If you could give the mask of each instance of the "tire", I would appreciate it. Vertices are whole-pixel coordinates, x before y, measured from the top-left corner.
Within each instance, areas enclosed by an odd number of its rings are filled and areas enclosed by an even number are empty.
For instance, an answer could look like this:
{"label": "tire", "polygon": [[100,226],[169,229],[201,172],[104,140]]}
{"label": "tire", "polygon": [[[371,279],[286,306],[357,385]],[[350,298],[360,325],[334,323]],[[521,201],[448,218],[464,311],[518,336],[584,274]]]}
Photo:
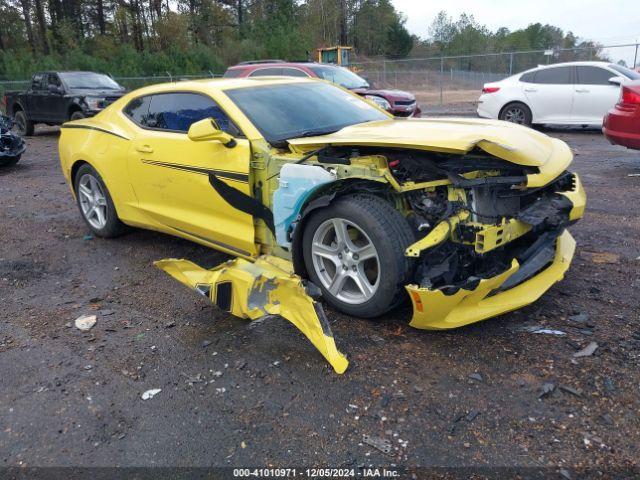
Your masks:
{"label": "tire", "polygon": [[504,106],[499,115],[499,119],[502,120],[527,126],[532,126],[532,112],[528,106],[521,102],[513,102]]}
{"label": "tire", "polygon": [[[82,217],[85,222],[96,236],[106,238],[112,238],[121,235],[127,231],[127,227],[119,219],[113,202],[109,192],[104,182],[96,170],[88,164],[84,164],[78,170],[74,178],[74,190],[76,194],[77,203]],[[92,197],[93,201],[88,200]],[[85,189],[89,186],[89,190]],[[95,207],[93,211],[91,207]],[[98,209],[102,214],[98,213]]]}
{"label": "tire", "polygon": [[21,158],[21,154],[17,156],[13,157],[6,157],[2,159],[0,159],[0,166],[7,167],[13,166],[17,164]]}
{"label": "tire", "polygon": [[70,116],[70,119],[71,121],[78,120],[86,118],[86,117],[82,111],[77,110],[73,112],[72,112]]}
{"label": "tire", "polygon": [[[403,286],[409,281],[413,268],[413,262],[403,254],[405,250],[416,239],[408,222],[389,203],[374,195],[359,194],[340,198],[327,207],[315,212],[305,224],[302,241],[303,254],[306,270],[311,281],[321,288],[324,300],[337,309],[352,316],[370,318],[382,315],[406,298]],[[342,234],[341,238],[349,237],[346,242],[337,237],[336,230],[346,231],[348,235]],[[359,253],[363,256],[374,254],[370,259],[360,258]]]}
{"label": "tire", "polygon": [[15,112],[14,117],[15,129],[16,133],[22,137],[27,136],[32,136],[34,133],[34,123],[30,121],[23,110],[19,110]]}

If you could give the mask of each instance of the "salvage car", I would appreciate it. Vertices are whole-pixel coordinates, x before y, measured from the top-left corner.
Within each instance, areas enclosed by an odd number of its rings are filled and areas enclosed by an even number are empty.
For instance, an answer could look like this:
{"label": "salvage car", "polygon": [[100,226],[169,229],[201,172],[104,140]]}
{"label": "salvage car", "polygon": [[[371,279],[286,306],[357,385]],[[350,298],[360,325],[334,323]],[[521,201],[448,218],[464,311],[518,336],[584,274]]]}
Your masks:
{"label": "salvage car", "polygon": [[93,72],[73,71],[63,72],[40,72],[33,75],[30,88],[26,92],[9,91],[4,94],[4,103],[7,114],[14,116],[17,132],[22,136],[28,136],[33,135],[35,125],[41,123],[49,125],[59,125],[69,120],[74,120],[92,116],[120,97],[126,92],[124,88],[107,75]]}
{"label": "salvage car", "polygon": [[11,166],[18,163],[26,149],[26,145],[23,139],[13,132],[12,130],[14,126],[12,119],[3,115],[0,115],[0,166]]}
{"label": "salvage car", "polygon": [[606,115],[603,122],[603,132],[606,137],[611,143],[625,146],[628,148],[640,150],[640,81],[636,81],[622,87],[619,101]]}
{"label": "salvage car", "polygon": [[63,124],[59,145],[61,165],[84,220],[97,237],[115,237],[132,225],[185,238],[239,257],[210,270],[183,259],[159,260],[156,265],[227,311],[250,320],[277,313],[299,328],[339,373],[349,364],[337,349],[318,297],[349,316],[378,317],[409,297],[414,307],[410,325],[420,329],[448,329],[468,324],[529,305],[566,274],[576,245],[566,228],[584,215],[586,196],[578,176],[568,170],[573,156],[566,143],[527,128],[506,122],[475,119],[398,119],[346,90],[324,81],[302,78],[266,77],[181,82],[147,87],[128,94],[92,118]]}
{"label": "salvage car", "polygon": [[421,117],[421,108],[417,103],[414,94],[396,89],[378,89],[371,86],[370,82],[348,69],[340,66],[311,62],[287,62],[280,60],[263,60],[261,61],[247,61],[228,68],[224,74],[225,78],[253,77],[266,76],[286,76],[319,78],[339,85],[375,103],[380,107],[396,116],[403,117]]}

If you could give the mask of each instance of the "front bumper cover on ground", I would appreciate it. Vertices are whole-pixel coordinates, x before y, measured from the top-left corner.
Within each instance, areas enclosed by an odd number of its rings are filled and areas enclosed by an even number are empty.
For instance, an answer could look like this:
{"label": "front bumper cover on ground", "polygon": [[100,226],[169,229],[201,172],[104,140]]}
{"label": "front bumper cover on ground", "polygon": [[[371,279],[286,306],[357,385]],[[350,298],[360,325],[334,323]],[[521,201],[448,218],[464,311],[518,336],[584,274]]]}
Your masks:
{"label": "front bumper cover on ground", "polygon": [[185,285],[194,289],[222,309],[242,318],[253,320],[257,320],[267,315],[280,315],[299,329],[332,366],[337,373],[343,373],[349,365],[346,357],[338,351],[327,319],[320,303],[315,302],[300,277],[293,273],[293,267],[290,262],[271,256],[263,256],[252,262],[239,258],[225,263],[210,270],[205,269],[187,260],[169,259],[157,261],[155,265]]}

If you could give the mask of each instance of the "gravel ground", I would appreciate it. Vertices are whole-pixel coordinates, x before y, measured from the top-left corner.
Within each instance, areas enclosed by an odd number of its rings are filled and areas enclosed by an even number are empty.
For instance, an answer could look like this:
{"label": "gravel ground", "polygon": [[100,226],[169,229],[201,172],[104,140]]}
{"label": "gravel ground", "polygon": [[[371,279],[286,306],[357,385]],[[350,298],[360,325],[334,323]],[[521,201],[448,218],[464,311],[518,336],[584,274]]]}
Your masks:
{"label": "gravel ground", "polygon": [[[274,318],[250,328],[248,322],[226,315],[152,266],[152,261],[167,257],[187,258],[209,267],[219,264],[226,256],[183,240],[139,229],[114,241],[90,238],[61,174],[57,156],[57,132],[54,128],[29,139],[27,153],[17,167],[0,170],[0,370],[0,466],[331,466],[394,465],[416,467],[529,467],[569,479],[576,471],[609,472],[638,466],[640,437],[639,361],[640,343],[640,177],[640,153],[609,145],[598,131],[546,130],[569,143],[577,155],[573,168],[580,173],[590,198],[585,218],[572,229],[580,248],[567,277],[533,306],[455,331],[427,332],[408,328],[409,309],[405,307],[377,321],[356,320],[327,309],[337,343],[352,363],[345,374],[339,377],[290,323]],[[86,334],[72,326],[76,316],[96,313],[97,325]],[[387,454],[363,442],[363,435],[390,440],[391,448]],[[567,333],[563,336],[531,333],[526,327],[534,325]],[[594,341],[599,346],[593,355],[575,359],[574,354]],[[140,394],[155,387],[162,391],[145,402]]]}

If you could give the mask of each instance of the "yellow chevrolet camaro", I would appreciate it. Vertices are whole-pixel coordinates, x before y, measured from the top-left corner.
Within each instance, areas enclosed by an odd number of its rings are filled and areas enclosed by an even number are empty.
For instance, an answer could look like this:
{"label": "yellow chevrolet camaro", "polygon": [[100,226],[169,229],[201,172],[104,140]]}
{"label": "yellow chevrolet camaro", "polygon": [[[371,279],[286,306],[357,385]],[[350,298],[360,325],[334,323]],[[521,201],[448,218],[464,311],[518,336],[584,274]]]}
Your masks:
{"label": "yellow chevrolet camaro", "polygon": [[413,305],[412,327],[424,329],[454,328],[506,312],[533,302],[566,273],[576,245],[566,228],[583,215],[586,197],[577,175],[567,170],[573,157],[566,143],[525,127],[498,121],[471,119],[397,119],[353,93],[322,81],[277,77],[259,77],[251,79],[202,80],[150,86],[125,95],[93,118],[63,124],[59,147],[62,167],[86,223],[97,236],[112,237],[122,233],[127,225],[155,230],[182,237],[239,257],[208,271],[186,260],[160,260],[156,265],[226,310],[250,320],[277,313],[296,325],[340,373],[348,364],[336,347],[317,295],[342,312],[361,317],[378,317],[409,297]]}

